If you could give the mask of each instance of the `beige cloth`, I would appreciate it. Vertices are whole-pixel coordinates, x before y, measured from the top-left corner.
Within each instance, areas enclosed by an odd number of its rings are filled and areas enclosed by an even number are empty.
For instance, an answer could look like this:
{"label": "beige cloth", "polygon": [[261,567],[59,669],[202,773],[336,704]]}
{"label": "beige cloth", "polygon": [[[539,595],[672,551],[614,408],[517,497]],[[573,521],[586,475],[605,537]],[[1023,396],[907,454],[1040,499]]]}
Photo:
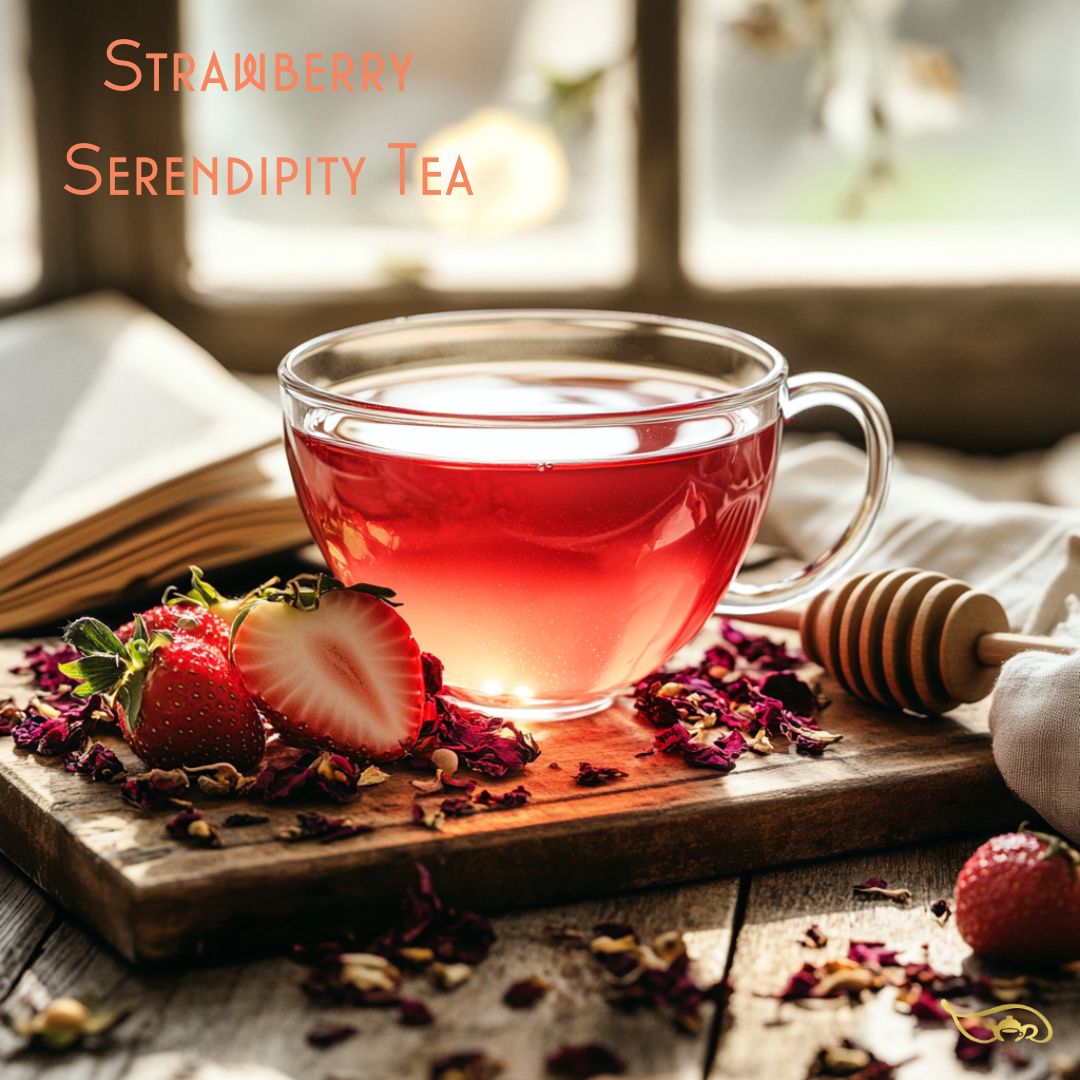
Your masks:
{"label": "beige cloth", "polygon": [[[913,466],[899,465],[889,500],[860,570],[912,565],[957,577],[999,598],[1016,630],[1080,641],[1080,442],[1069,440],[1051,454],[1001,462],[917,449],[900,456]],[[995,759],[1009,787],[1048,822],[1075,842],[1080,842],[1080,653],[1069,657],[1033,652],[1015,657],[1003,666],[991,705],[990,721]],[[832,544],[862,494],[865,466],[860,452],[828,439],[788,450],[782,458],[763,538],[810,559]],[[1058,506],[1026,500],[1053,498]]]}

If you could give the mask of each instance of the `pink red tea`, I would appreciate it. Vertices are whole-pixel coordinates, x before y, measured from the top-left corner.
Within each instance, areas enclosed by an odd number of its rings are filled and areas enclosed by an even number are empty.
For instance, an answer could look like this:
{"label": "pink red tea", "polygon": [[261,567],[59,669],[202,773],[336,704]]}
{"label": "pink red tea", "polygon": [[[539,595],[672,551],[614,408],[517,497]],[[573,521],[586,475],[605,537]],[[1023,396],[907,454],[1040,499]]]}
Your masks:
{"label": "pink red tea", "polygon": [[338,390],[359,400],[398,408],[551,418],[530,426],[445,427],[436,423],[404,424],[313,411],[307,430],[287,431],[290,462],[304,512],[332,571],[347,582],[374,581],[396,589],[416,638],[445,662],[447,683],[467,697],[487,704],[559,709],[610,695],[659,665],[699,630],[732,580],[757,530],[769,493],[778,436],[775,423],[754,431],[749,418],[732,411],[689,422],[669,420],[560,426],[580,414],[634,410],[704,399],[725,388],[707,378],[618,364],[538,362],[454,366],[372,377]]}

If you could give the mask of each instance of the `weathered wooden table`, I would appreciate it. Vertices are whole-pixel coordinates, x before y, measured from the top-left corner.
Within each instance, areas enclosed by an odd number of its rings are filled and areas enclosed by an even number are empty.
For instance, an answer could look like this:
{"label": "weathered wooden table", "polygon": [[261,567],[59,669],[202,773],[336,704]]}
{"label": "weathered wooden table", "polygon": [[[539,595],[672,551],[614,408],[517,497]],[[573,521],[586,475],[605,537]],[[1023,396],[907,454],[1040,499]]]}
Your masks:
{"label": "weathered wooden table", "polygon": [[[136,973],[10,866],[0,863],[0,1006],[8,1013],[57,995],[94,989],[112,1001],[137,997],[139,1005],[99,1052],[22,1056],[0,1063],[3,1080],[43,1076],[77,1080],[223,1080],[427,1078],[431,1060],[456,1051],[481,1050],[504,1063],[506,1078],[544,1077],[544,1057],[564,1044],[598,1041],[620,1052],[634,1077],[782,1080],[803,1078],[818,1049],[847,1037],[890,1062],[910,1061],[899,1070],[901,1080],[963,1076],[1048,1077],[1053,1058],[1080,1056],[1080,978],[1040,985],[1039,1006],[1055,1026],[1049,1046],[1020,1045],[1028,1066],[1013,1065],[998,1048],[989,1070],[962,1067],[953,1056],[954,1028],[922,1025],[894,1010],[890,988],[857,1005],[827,1001],[804,1005],[769,999],[804,961],[845,954],[849,938],[887,941],[917,960],[927,942],[931,962],[943,971],[958,971],[970,958],[951,921],[940,927],[926,908],[934,899],[949,894],[956,872],[978,839],[974,839],[827,861],[792,868],[496,918],[498,942],[470,980],[451,994],[420,989],[436,1016],[434,1027],[404,1028],[389,1010],[318,1009],[299,991],[302,969],[287,958],[149,974]],[[700,975],[717,980],[728,972],[736,989],[729,1003],[697,1037],[678,1033],[652,1012],[626,1016],[607,1005],[588,952],[550,939],[551,926],[589,929],[605,920],[629,921],[645,933],[683,929]],[[531,1011],[514,1011],[501,1002],[509,983],[536,974],[554,984],[551,993]],[[870,875],[905,885],[913,894],[910,904],[854,899],[851,886]],[[318,1018],[353,1023],[360,1033],[328,1050],[312,1049],[304,1036]],[[824,950],[799,945],[801,932],[816,921],[831,938]]]}

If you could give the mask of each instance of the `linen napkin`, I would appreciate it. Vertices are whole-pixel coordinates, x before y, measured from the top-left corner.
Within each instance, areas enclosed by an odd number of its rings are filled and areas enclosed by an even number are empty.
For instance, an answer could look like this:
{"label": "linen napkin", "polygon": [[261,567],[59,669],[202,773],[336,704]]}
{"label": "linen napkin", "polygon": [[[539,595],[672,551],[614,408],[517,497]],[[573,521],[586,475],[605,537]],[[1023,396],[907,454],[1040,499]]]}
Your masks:
{"label": "linen napkin", "polygon": [[[916,466],[950,477],[951,483],[898,464],[891,493],[860,569],[914,566],[951,575],[995,596],[1003,604],[1014,630],[1080,641],[1080,442],[1070,439],[1051,454],[1004,463],[920,450],[904,455]],[[1059,832],[1080,843],[1080,652],[1066,656],[1028,651],[1003,665],[991,703],[990,722],[995,760],[1009,787]],[[862,453],[838,441],[824,439],[784,452],[762,540],[785,546],[801,558],[812,559],[835,541],[862,494],[865,469]],[[1058,506],[1028,500],[1050,497]]]}

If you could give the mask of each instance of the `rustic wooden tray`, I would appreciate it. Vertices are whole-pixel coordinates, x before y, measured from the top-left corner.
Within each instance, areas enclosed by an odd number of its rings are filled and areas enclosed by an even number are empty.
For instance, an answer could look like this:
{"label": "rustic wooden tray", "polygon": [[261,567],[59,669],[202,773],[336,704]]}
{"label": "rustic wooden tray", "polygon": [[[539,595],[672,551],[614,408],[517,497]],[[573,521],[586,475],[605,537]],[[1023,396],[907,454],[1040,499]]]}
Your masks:
{"label": "rustic wooden tray", "polygon": [[[653,731],[624,704],[592,717],[535,727],[543,753],[523,777],[534,798],[526,808],[447,821],[444,831],[432,832],[410,822],[416,772],[400,767],[386,784],[367,789],[346,811],[352,819],[373,824],[375,832],[330,845],[281,843],[273,835],[312,803],[258,806],[272,818],[266,825],[224,830],[222,850],[192,849],[164,835],[165,812],[144,814],[122,803],[115,788],[66,773],[61,765],[15,750],[10,739],[0,739],[0,850],[133,962],[232,952],[284,943],[311,929],[328,932],[342,919],[355,928],[367,912],[399,898],[418,860],[429,866],[448,901],[494,911],[702,878],[846,852],[1014,825],[1022,811],[1006,790],[992,761],[985,706],[965,707],[942,719],[919,719],[864,706],[824,680],[833,702],[822,720],[845,739],[816,760],[790,753],[744,757],[729,776],[689,769],[677,757],[633,755],[651,746]],[[629,778],[610,786],[584,789],[573,782],[581,760],[620,766]],[[213,822],[250,802],[200,797],[199,805]],[[0,643],[0,669],[6,672],[20,657],[23,642]],[[27,692],[19,677],[3,676],[0,697]],[[105,737],[132,767],[136,762],[121,742]],[[494,792],[523,782],[517,777],[487,784]]]}

